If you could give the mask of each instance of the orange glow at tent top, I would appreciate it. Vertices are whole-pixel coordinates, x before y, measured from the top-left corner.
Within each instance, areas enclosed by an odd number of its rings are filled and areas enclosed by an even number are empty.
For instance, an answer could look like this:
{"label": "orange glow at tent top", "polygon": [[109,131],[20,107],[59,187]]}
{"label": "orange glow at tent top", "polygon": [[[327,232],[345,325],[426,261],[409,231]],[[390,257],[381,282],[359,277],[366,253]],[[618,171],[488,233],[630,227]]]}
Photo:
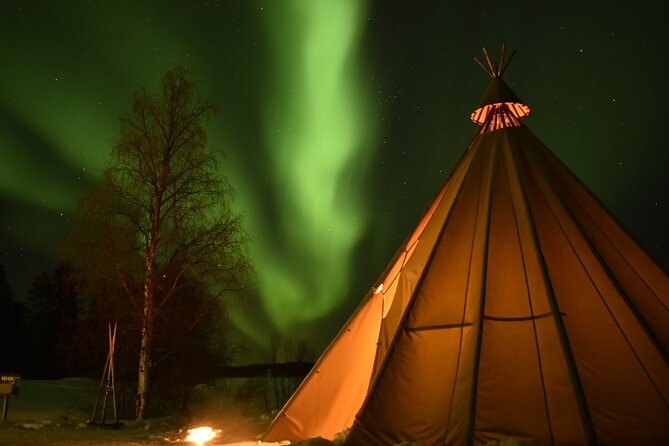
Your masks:
{"label": "orange glow at tent top", "polygon": [[526,105],[522,103],[512,102],[506,102],[502,103],[489,104],[479,107],[473,111],[470,117],[472,121],[479,125],[483,125],[489,117],[489,113],[502,113],[503,116],[510,115],[517,120],[523,119],[528,116],[530,112],[530,108]]}
{"label": "orange glow at tent top", "polygon": [[485,48],[483,50],[487,66],[477,58],[473,58],[492,79],[492,80],[481,100],[479,105],[470,116],[471,120],[482,127],[479,133],[483,133],[503,128],[521,126],[520,120],[528,116],[531,109],[521,101],[502,79],[502,75],[508,67],[513,55],[505,62],[504,53],[504,44],[502,49],[499,61],[495,63],[491,60]]}

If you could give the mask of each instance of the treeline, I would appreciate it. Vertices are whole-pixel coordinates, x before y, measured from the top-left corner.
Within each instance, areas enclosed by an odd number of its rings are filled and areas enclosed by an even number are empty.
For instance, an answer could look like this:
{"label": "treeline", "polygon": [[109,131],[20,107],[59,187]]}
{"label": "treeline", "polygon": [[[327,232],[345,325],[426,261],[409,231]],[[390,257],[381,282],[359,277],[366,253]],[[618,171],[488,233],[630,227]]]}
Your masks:
{"label": "treeline", "polygon": [[[108,350],[108,324],[118,323],[115,353],[115,374],[121,417],[133,417],[137,376],[137,353],[140,343],[140,326],[131,302],[123,293],[87,283],[69,262],[55,268],[52,273],[42,272],[35,277],[25,299],[16,299],[9,285],[4,266],[0,267],[0,373],[18,373],[25,379],[55,379],[78,376],[100,379]],[[156,355],[150,412],[153,416],[188,413],[192,389],[198,384],[221,378],[249,378],[238,391],[240,399],[251,398],[260,403],[266,412],[280,408],[290,396],[313,365],[315,354],[305,342],[295,342],[276,333],[272,336],[263,363],[237,366],[230,365],[239,357],[239,346],[229,341],[226,336],[229,321],[220,302],[209,298],[206,292],[190,287],[187,299],[175,299],[157,321],[154,347]]]}
{"label": "treeline", "polygon": [[[25,379],[56,379],[72,376],[82,376],[100,379],[108,350],[107,324],[118,324],[115,360],[117,392],[123,416],[133,417],[137,376],[137,352],[139,348],[141,328],[133,316],[132,303],[118,292],[111,299],[101,293],[93,294],[90,287],[82,281],[71,264],[67,263],[58,266],[52,273],[42,272],[34,278],[25,300],[19,300],[14,296],[7,279],[4,266],[0,263],[0,373],[19,373]],[[189,299],[175,299],[156,321],[154,344],[155,360],[153,378],[151,412],[154,416],[188,411],[190,389],[195,385],[215,378],[222,365],[230,364],[236,346],[227,343],[225,309],[207,294],[192,288],[183,290]]]}
{"label": "treeline", "polygon": [[0,264],[0,373],[15,373],[23,369],[25,341],[24,334],[26,331],[26,309],[24,304],[15,299],[12,291],[7,280],[4,264]]}
{"label": "treeline", "polygon": [[14,296],[7,279],[4,265],[0,266],[0,373],[19,373],[26,378],[43,379],[71,376],[70,370],[60,366],[64,347],[71,339],[77,320],[77,303],[70,269],[66,266],[60,266],[50,275],[44,271],[34,278],[26,300],[22,302]]}

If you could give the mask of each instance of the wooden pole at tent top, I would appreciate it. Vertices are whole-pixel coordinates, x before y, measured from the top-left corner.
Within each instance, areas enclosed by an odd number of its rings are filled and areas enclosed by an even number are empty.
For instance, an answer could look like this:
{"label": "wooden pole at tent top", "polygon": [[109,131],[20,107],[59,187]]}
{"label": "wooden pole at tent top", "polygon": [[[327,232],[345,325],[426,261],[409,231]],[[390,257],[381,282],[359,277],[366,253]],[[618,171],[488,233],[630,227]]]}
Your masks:
{"label": "wooden pole at tent top", "polygon": [[490,77],[494,78],[498,77],[502,77],[504,73],[508,67],[512,59],[515,54],[515,51],[512,52],[509,58],[505,61],[505,44],[502,44],[500,57],[496,68],[494,63],[491,59],[485,47],[482,48],[485,58],[487,65],[482,62],[478,57],[473,57],[476,62]]}

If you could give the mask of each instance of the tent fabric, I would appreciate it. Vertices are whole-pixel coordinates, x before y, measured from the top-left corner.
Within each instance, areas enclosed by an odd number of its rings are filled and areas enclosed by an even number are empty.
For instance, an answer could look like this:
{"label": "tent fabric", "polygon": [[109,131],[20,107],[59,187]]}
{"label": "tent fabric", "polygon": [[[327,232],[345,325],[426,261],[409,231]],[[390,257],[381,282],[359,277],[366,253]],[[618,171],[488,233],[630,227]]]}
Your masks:
{"label": "tent fabric", "polygon": [[350,426],[366,394],[373,368],[377,337],[379,332],[383,300],[381,296],[370,295],[354,314],[302,384],[295,395],[286,405],[264,435],[267,441],[317,437],[332,438],[346,426]]}
{"label": "tent fabric", "polygon": [[[511,125],[478,134],[421,220],[370,293],[273,424],[264,440],[296,440],[317,436],[333,438],[335,432],[350,429],[347,445],[391,445],[413,440],[425,445],[484,445],[493,440],[526,439],[542,445],[621,444],[669,444],[669,277],[635,242],[578,179],[524,126]],[[324,375],[329,366],[333,373],[315,396],[308,392],[313,373]],[[344,414],[336,422],[320,427],[321,410]],[[368,326],[363,342],[348,339],[347,332],[363,325]],[[356,375],[356,386],[351,386],[349,374]],[[298,426],[279,430],[280,425]]]}

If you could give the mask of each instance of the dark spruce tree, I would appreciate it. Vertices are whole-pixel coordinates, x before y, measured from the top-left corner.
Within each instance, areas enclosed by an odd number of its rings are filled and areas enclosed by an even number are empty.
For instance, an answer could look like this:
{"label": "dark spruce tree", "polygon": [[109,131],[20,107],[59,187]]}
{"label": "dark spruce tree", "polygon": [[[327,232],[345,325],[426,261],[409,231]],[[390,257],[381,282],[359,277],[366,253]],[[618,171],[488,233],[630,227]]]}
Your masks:
{"label": "dark spruce tree", "polygon": [[45,272],[41,273],[33,279],[32,285],[28,292],[27,301],[26,372],[29,377],[44,379],[60,378],[79,374],[80,370],[73,367],[63,356],[63,352],[72,341],[73,332],[78,319],[77,294],[77,285],[71,264],[61,264],[55,270],[52,276]]}
{"label": "dark spruce tree", "polygon": [[18,301],[14,299],[13,293],[7,279],[4,265],[0,263],[0,373],[23,373],[24,366],[23,361],[25,326],[25,313],[23,305]]}

